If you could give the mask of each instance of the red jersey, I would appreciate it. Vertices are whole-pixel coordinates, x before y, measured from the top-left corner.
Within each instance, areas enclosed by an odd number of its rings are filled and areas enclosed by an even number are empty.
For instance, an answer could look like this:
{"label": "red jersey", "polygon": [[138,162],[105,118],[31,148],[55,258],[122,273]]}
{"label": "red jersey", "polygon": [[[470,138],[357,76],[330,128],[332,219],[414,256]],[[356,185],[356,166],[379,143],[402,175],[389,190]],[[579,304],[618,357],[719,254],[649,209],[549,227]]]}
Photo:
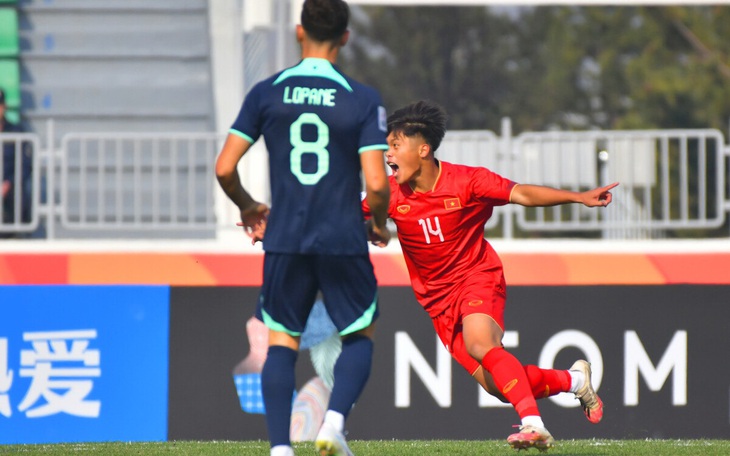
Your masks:
{"label": "red jersey", "polygon": [[[465,278],[479,271],[502,269],[502,262],[484,236],[484,225],[491,216],[495,207],[509,203],[510,192],[516,183],[485,168],[458,165],[440,161],[440,173],[432,191],[424,193],[414,192],[407,183],[398,186],[393,177],[389,177],[391,194],[388,216],[396,223],[398,236],[408,269],[413,290],[418,301],[432,317],[437,316],[452,304],[449,297]],[[363,200],[363,209],[369,214],[367,203]]]}

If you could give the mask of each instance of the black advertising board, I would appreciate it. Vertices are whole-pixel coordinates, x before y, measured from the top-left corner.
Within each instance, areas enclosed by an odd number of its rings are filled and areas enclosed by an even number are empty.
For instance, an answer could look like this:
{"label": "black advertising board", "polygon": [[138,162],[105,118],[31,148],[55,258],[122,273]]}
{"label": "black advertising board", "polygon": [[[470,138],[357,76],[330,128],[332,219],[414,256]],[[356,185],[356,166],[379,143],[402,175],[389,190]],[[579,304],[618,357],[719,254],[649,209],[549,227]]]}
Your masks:
{"label": "black advertising board", "polygon": [[[656,286],[516,286],[508,287],[505,346],[524,363],[566,369],[579,357],[591,361],[605,407],[603,422],[595,426],[586,420],[571,393],[538,401],[546,426],[557,439],[590,438],[728,438],[730,434],[730,368],[726,362],[730,348],[730,286],[662,285]],[[373,370],[364,394],[350,415],[347,425],[349,439],[501,439],[509,435],[519,420],[513,409],[489,398],[459,365],[452,361],[439,346],[427,315],[417,304],[409,287],[380,287],[381,316],[378,322]],[[172,287],[171,294],[168,440],[238,440],[267,439],[263,415],[243,413],[233,381],[232,368],[249,353],[245,322],[252,316],[259,289],[251,287]],[[299,355],[298,387],[314,375],[306,355]]]}

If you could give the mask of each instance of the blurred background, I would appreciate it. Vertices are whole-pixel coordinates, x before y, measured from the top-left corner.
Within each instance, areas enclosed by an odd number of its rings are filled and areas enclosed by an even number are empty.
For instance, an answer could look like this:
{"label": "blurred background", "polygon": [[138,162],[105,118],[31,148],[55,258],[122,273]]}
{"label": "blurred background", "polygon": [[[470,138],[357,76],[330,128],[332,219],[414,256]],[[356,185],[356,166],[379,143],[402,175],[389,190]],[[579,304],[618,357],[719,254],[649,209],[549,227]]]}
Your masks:
{"label": "blurred background", "polygon": [[[517,181],[579,190],[619,180],[615,203],[603,212],[574,207],[535,209],[508,207],[498,209],[486,228],[491,238],[554,238],[621,239],[726,238],[730,235],[727,138],[730,127],[730,5],[720,2],[541,2],[353,0],[351,38],[340,59],[340,67],[350,75],[380,89],[388,112],[421,98],[442,103],[449,115],[449,134],[437,155],[443,160],[487,167]],[[0,236],[35,239],[122,238],[224,239],[239,234],[235,227],[237,213],[217,187],[211,167],[246,92],[259,80],[298,61],[299,51],[293,35],[301,0],[154,0],[3,0],[0,4],[1,28],[0,85],[7,93],[7,118],[23,127],[24,133],[4,134],[4,146],[11,151],[19,188],[0,222]],[[240,173],[256,198],[268,199],[268,169],[265,149],[258,143],[242,162]]]}

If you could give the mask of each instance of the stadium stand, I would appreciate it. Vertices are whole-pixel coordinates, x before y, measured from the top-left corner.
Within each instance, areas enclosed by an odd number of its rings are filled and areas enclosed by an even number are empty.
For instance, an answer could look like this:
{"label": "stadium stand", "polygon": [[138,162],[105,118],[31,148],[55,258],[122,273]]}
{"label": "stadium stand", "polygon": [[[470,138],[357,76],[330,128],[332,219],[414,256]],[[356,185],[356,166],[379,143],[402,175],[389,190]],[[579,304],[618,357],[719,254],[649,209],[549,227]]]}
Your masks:
{"label": "stadium stand", "polygon": [[20,120],[20,73],[18,56],[19,52],[18,15],[16,8],[13,6],[3,6],[14,4],[14,1],[5,1],[0,3],[0,38],[0,85],[6,93],[6,99],[7,109],[6,116],[11,122],[18,123]]}
{"label": "stadium stand", "polygon": [[75,1],[55,2],[27,0],[19,4],[21,49],[20,54],[24,80],[28,81],[23,90],[23,116],[28,122],[29,130],[44,134],[47,119],[54,120],[56,143],[66,132],[113,132],[160,131],[171,132],[212,131],[213,113],[207,9],[206,0],[160,0],[153,2],[110,0],[102,2]]}
{"label": "stadium stand", "polygon": [[18,29],[18,21],[17,10],[14,8],[4,7],[0,9],[0,57],[12,57],[17,58],[19,50]]}
{"label": "stadium stand", "polygon": [[[123,238],[130,224],[135,226],[133,236],[148,229],[139,216],[159,201],[149,196],[150,188],[134,194],[138,179],[157,165],[135,161],[135,152],[111,138],[99,146],[98,154],[77,160],[73,154],[65,155],[76,143],[66,135],[98,133],[104,135],[161,132],[163,136],[211,132],[215,129],[211,74],[207,0],[158,0],[154,2],[115,0],[101,2],[24,0],[18,4],[22,97],[22,116],[27,130],[38,135],[50,151],[59,151],[66,162],[53,164],[62,180],[53,180],[47,166],[42,166],[43,178],[68,208],[61,213],[67,223],[59,226],[55,236]],[[202,163],[218,146],[200,142],[186,143],[184,152],[162,146],[159,166],[166,174],[156,182],[164,182],[156,190],[186,199],[188,195],[208,195],[212,176]],[[164,196],[158,214],[169,219],[210,218],[209,209],[191,209],[181,204],[165,203]],[[125,197],[114,205],[109,203],[110,192],[134,193],[132,199]],[[100,179],[78,180],[75,176],[96,176]],[[53,152],[43,155],[43,161],[52,160]],[[143,218],[153,224],[160,219]],[[186,193],[180,193],[180,186],[185,186]],[[132,222],[120,225],[120,220]]]}

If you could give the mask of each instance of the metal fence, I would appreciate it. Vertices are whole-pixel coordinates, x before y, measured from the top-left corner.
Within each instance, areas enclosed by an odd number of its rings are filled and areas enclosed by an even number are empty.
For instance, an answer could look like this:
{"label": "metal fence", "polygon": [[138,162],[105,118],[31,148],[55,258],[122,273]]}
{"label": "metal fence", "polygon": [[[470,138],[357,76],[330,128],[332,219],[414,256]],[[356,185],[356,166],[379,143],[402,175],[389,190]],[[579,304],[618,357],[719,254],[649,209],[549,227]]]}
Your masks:
{"label": "metal fence", "polygon": [[[450,131],[436,154],[441,160],[488,168],[516,181],[580,191],[618,181],[613,204],[603,209],[587,208],[577,204],[543,208],[525,208],[514,204],[498,208],[485,229],[498,229],[495,235],[510,239],[524,233],[554,233],[568,237],[581,233],[604,238],[661,238],[670,230],[673,236],[682,236],[683,231],[714,230],[724,225],[730,208],[727,175],[730,150],[719,130],[677,130],[560,132],[529,132],[512,137],[508,121],[504,122],[500,136],[490,131]],[[3,215],[0,232],[58,239],[76,231],[103,238],[114,238],[131,231],[138,237],[163,237],[175,232],[181,237],[214,237],[223,231],[234,229],[239,213],[218,188],[213,167],[225,136],[217,133],[72,133],[64,136],[59,146],[42,148],[38,134],[0,134],[4,149],[12,150],[15,186],[30,186],[30,214],[23,219],[24,199],[15,192],[12,217]],[[244,157],[241,174],[245,186],[259,191],[253,196],[268,202],[268,170],[265,152],[253,152]],[[32,172],[30,177],[23,175],[22,157],[31,158]]]}
{"label": "metal fence", "polygon": [[0,144],[2,148],[2,159],[0,159],[0,176],[2,180],[0,186],[2,198],[2,209],[0,213],[0,238],[17,233],[31,233],[39,227],[40,176],[38,159],[40,148],[40,141],[37,135],[25,133],[1,133],[0,138]]}
{"label": "metal fence", "polygon": [[220,146],[220,136],[205,133],[179,134],[86,134],[67,134],[62,138],[60,167],[61,183],[59,187],[61,224],[65,227],[75,229],[160,229],[215,228],[214,200],[215,178],[213,166]]}
{"label": "metal fence", "polygon": [[525,230],[631,230],[645,238],[650,231],[717,228],[725,222],[725,148],[722,134],[715,130],[653,130],[649,131],[565,132],[527,133],[518,136],[515,142],[516,165],[515,174],[517,179],[526,182],[576,190],[583,190],[616,182],[621,184],[614,191],[614,204],[604,211],[592,210],[580,205],[561,206],[546,208],[519,208],[517,224]]}

